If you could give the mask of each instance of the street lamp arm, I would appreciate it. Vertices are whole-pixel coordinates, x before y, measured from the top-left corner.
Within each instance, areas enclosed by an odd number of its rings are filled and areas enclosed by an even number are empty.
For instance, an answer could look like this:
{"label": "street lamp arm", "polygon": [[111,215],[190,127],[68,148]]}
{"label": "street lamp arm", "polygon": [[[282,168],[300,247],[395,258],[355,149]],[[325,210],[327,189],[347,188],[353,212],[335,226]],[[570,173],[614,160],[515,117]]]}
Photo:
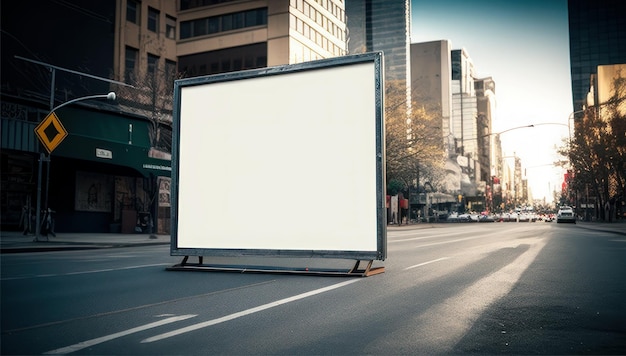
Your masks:
{"label": "street lamp arm", "polygon": [[53,112],[67,105],[80,101],[94,99],[98,99],[100,98],[114,101],[116,99],[116,95],[114,92],[110,92],[107,94],[101,94],[82,97],[76,98],[63,103],[57,106],[49,112]]}
{"label": "street lamp arm", "polygon": [[481,136],[481,138],[493,135],[497,135],[510,131],[518,129],[527,128],[531,128],[535,126],[537,124],[528,124],[530,125],[526,125],[517,127],[510,128],[500,132],[497,132],[491,133]]}
{"label": "street lamp arm", "polygon": [[559,125],[567,127],[569,127],[569,125],[568,124],[552,122],[548,122],[550,123],[540,123],[534,124],[535,126],[544,125]]}

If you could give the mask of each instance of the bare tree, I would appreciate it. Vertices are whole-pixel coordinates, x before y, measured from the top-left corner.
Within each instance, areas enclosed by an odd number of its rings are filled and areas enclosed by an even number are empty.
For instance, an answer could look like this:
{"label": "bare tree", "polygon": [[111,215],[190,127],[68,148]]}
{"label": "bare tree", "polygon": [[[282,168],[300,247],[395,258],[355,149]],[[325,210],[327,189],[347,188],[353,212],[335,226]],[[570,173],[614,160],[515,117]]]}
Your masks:
{"label": "bare tree", "polygon": [[149,133],[152,148],[158,151],[166,153],[171,153],[172,137],[171,127],[172,123],[173,99],[173,93],[174,81],[182,77],[182,74],[176,72],[175,68],[163,68],[160,66],[156,66],[145,71],[140,71],[136,73],[129,73],[128,80],[132,87],[124,86],[118,86],[114,89],[118,94],[118,101],[121,106],[128,110],[144,116],[150,119],[151,125]]}

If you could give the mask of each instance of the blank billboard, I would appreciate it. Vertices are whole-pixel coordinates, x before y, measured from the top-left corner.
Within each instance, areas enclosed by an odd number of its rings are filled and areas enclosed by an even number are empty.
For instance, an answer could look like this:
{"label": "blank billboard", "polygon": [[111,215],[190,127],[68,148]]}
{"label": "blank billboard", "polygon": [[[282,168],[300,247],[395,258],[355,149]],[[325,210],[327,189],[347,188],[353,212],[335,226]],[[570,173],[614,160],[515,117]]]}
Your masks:
{"label": "blank billboard", "polygon": [[384,135],[382,53],[377,52],[290,65],[179,80],[175,81],[172,177],[172,255],[211,256],[263,255],[276,256],[308,256],[383,260],[386,256],[386,234],[384,182]]}

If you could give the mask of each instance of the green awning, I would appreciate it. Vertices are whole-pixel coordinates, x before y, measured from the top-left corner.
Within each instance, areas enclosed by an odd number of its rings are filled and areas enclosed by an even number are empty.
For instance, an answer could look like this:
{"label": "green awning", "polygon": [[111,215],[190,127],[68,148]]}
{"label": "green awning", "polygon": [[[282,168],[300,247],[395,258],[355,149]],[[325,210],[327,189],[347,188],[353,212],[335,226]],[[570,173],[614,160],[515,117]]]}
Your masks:
{"label": "green awning", "polygon": [[112,164],[129,167],[134,169],[144,176],[148,178],[151,174],[155,176],[171,176],[171,161],[149,157],[149,149],[129,144],[110,141],[85,136],[73,135],[70,133],[58,146],[51,154],[51,157],[57,156],[69,158],[93,161],[105,164]]}

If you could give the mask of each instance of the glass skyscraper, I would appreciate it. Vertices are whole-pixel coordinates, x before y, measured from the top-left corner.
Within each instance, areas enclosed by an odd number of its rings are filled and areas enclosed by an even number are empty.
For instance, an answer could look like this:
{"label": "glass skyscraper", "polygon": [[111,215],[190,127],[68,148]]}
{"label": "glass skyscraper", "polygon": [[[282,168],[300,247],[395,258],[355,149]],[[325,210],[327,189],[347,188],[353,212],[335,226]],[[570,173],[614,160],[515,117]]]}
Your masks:
{"label": "glass skyscraper", "polygon": [[410,73],[408,64],[410,53],[410,4],[408,0],[350,0],[345,2],[348,31],[348,49],[350,54],[380,51],[384,52],[385,74],[385,80],[399,80],[408,83],[410,79]]}
{"label": "glass skyscraper", "polygon": [[623,0],[568,0],[570,58],[573,104],[573,111],[581,110],[590,86],[590,74],[597,74],[597,66],[601,65],[626,63],[626,15]]}

